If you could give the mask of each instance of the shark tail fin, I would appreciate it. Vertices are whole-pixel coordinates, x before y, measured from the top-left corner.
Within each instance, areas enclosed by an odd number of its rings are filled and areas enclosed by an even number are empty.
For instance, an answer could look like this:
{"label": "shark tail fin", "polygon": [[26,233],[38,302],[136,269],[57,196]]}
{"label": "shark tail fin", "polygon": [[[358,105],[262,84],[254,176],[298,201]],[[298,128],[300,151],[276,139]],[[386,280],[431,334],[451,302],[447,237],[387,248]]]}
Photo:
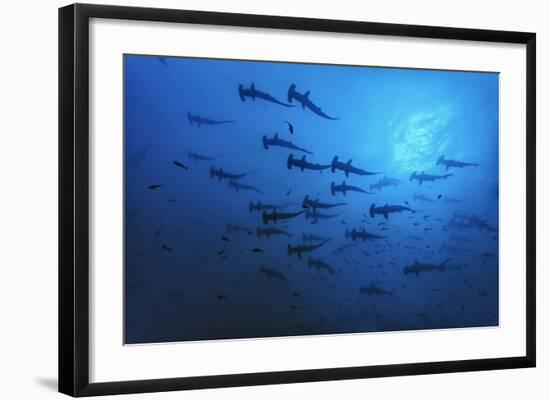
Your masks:
{"label": "shark tail fin", "polygon": [[288,103],[292,103],[292,99],[293,101],[296,85],[294,84],[292,84],[289,88],[287,95],[287,99]]}
{"label": "shark tail fin", "polygon": [[268,147],[267,137],[265,134],[262,138],[262,142],[264,149],[266,149],[267,151]]}
{"label": "shark tail fin", "polygon": [[416,171],[414,171],[411,175],[409,179],[411,181],[416,178]]}
{"label": "shark tail fin", "polygon": [[292,255],[292,251],[291,246],[289,243],[287,246],[287,252],[290,257]]}
{"label": "shark tail fin", "polygon": [[331,193],[334,197],[335,193],[335,186],[334,182],[331,182]]}
{"label": "shark tail fin", "polygon": [[334,156],[334,157],[331,163],[331,172],[334,173],[336,169],[336,165],[338,161],[338,156]]}
{"label": "shark tail fin", "polygon": [[375,205],[374,203],[370,205],[369,213],[371,218],[374,218],[375,214]]}
{"label": "shark tail fin", "polygon": [[253,210],[253,206],[254,206],[252,201],[250,201],[249,204],[249,211],[251,214]]}
{"label": "shark tail fin", "polygon": [[267,218],[267,214],[265,210],[262,214],[262,220],[264,224],[267,224],[268,223]]}
{"label": "shark tail fin", "polygon": [[444,159],[444,155],[443,155],[440,157],[439,158],[436,163],[436,165],[438,165],[442,164]]}
{"label": "shark tail fin", "polygon": [[261,235],[261,231],[260,227],[257,227],[256,229],[256,233],[257,237],[260,237]]}
{"label": "shark tail fin", "polygon": [[209,173],[211,178],[213,178],[214,177],[215,169],[213,166],[211,166],[210,171]]}
{"label": "shark tail fin", "polygon": [[239,96],[241,100],[241,101],[245,101],[245,98],[243,89],[243,85],[241,84],[239,84],[238,90]]}
{"label": "shark tail fin", "polygon": [[444,177],[446,179],[449,177],[455,175],[452,173],[448,173],[450,174],[445,174]]}
{"label": "shark tail fin", "polygon": [[190,112],[187,112],[187,117],[190,124],[194,123],[193,122],[192,116]]}

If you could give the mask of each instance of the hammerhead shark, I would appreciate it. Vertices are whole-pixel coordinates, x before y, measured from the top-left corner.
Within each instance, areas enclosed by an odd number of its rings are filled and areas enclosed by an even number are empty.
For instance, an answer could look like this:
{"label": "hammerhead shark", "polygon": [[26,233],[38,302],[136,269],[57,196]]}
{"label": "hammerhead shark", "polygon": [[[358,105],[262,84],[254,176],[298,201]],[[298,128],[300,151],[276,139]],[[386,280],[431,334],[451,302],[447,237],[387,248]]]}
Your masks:
{"label": "hammerhead shark", "polygon": [[308,242],[323,241],[327,240],[327,238],[319,236],[320,235],[314,234],[304,234],[306,233],[302,234],[302,239],[304,242]]}
{"label": "hammerhead shark", "polygon": [[316,105],[309,99],[310,91],[308,91],[303,94],[296,91],[296,85],[292,84],[289,88],[287,96],[287,100],[290,104],[294,100],[302,104],[303,109],[307,108],[317,115],[326,119],[333,120],[338,120],[339,118],[332,117],[324,113],[321,108]]}
{"label": "hammerhead shark", "polygon": [[262,203],[259,201],[255,204],[251,201],[249,204],[249,212],[252,213],[253,211],[274,210],[278,209],[281,207],[280,206],[272,204],[268,204]]}
{"label": "hammerhead shark", "polygon": [[318,198],[315,200],[311,200],[307,194],[304,198],[302,206],[304,208],[312,208],[314,211],[318,209],[327,209],[339,206],[343,206],[348,204],[347,203],[341,202],[332,204],[319,202]]}
{"label": "hammerhead shark", "polygon": [[338,161],[338,156],[335,156],[331,163],[331,170],[333,173],[337,170],[342,170],[348,178],[350,173],[356,174],[361,176],[382,174],[378,172],[371,172],[352,166],[352,158],[346,163]]}
{"label": "hammerhead shark", "polygon": [[252,83],[249,89],[244,88],[242,84],[239,85],[238,91],[241,101],[245,101],[245,97],[249,97],[255,102],[256,98],[260,99],[286,107],[294,107],[293,105],[281,102],[272,96],[265,92],[255,89],[254,83]]}
{"label": "hammerhead shark", "polygon": [[292,256],[292,254],[297,254],[298,258],[301,259],[302,254],[308,252],[310,252],[321,247],[331,240],[329,239],[326,240],[320,243],[311,245],[306,245],[308,244],[294,246],[288,245],[287,250],[289,256]]}
{"label": "hammerhead shark", "polygon": [[379,191],[385,187],[394,186],[396,186],[402,182],[400,180],[384,176],[383,178],[378,181],[374,184],[370,184],[369,187],[370,190],[376,189]]}
{"label": "hammerhead shark", "polygon": [[314,153],[302,148],[301,148],[293,144],[292,142],[281,139],[278,137],[278,133],[275,133],[274,137],[270,138],[264,135],[262,138],[262,142],[263,146],[266,150],[271,146],[277,146],[292,149],[308,154],[312,154]]}
{"label": "hammerhead shark", "polygon": [[479,166],[479,164],[475,163],[470,163],[462,162],[450,159],[446,159],[442,156],[437,160],[436,165],[440,165],[440,164],[445,166],[447,171],[448,169],[452,167],[461,168],[471,166]]}
{"label": "hammerhead shark", "polygon": [[335,192],[342,192],[344,196],[349,191],[358,192],[366,194],[375,194],[372,192],[368,192],[356,186],[349,185],[348,186],[344,180],[341,185],[336,185],[333,181],[331,184],[331,192],[333,196],[337,193]]}
{"label": "hammerhead shark", "polygon": [[232,224],[227,224],[226,226],[226,230],[229,232],[238,232],[245,233],[249,235],[251,235],[253,231],[248,228],[243,226]]}
{"label": "hammerhead shark", "polygon": [[463,202],[461,201],[463,200],[451,197],[443,197],[442,201],[445,203],[450,204],[455,204]]}
{"label": "hammerhead shark", "polygon": [[405,267],[403,273],[406,275],[410,273],[414,273],[418,277],[421,272],[427,272],[436,270],[441,272],[445,271],[445,265],[452,259],[445,259],[442,263],[438,264],[434,264],[424,263],[419,262],[415,259],[413,264]]}
{"label": "hammerhead shark", "polygon": [[259,226],[256,230],[256,233],[259,238],[260,237],[264,236],[268,238],[268,239],[273,235],[285,235],[288,237],[290,237],[294,235],[286,231],[275,227],[268,227],[264,229],[260,227]]}
{"label": "hammerhead shark", "polygon": [[191,152],[193,151],[188,151],[188,155],[189,159],[196,161],[211,161],[221,157],[221,155],[219,156],[211,157],[205,156],[197,153]]}
{"label": "hammerhead shark", "polygon": [[354,242],[358,239],[360,239],[364,241],[369,240],[379,239],[383,239],[387,238],[387,237],[374,234],[366,232],[364,229],[362,231],[358,231],[354,228],[351,232],[347,230],[346,229],[345,236],[346,239],[351,238]]}
{"label": "hammerhead shark", "polygon": [[331,253],[333,255],[337,255],[341,254],[347,250],[358,245],[358,243],[354,242],[348,242],[332,250]]}
{"label": "hammerhead shark", "polygon": [[234,120],[213,120],[208,118],[202,117],[198,115],[194,115],[189,112],[188,111],[187,116],[190,124],[196,123],[199,129],[201,125],[217,125],[230,123],[234,123],[236,121]]}
{"label": "hammerhead shark", "polygon": [[320,219],[328,219],[336,217],[344,213],[343,211],[339,213],[335,214],[324,214],[317,211],[311,211],[308,209],[305,214],[306,219],[313,219],[315,223]]}
{"label": "hammerhead shark", "polygon": [[413,200],[416,201],[421,201],[429,203],[433,203],[436,201],[428,197],[423,194],[418,194],[415,192],[413,196]]}
{"label": "hammerhead shark", "polygon": [[366,287],[360,287],[358,291],[362,294],[366,294],[370,297],[369,298],[375,295],[381,296],[382,295],[387,295],[391,297],[392,297],[395,290],[393,290],[389,291],[382,288],[375,286],[373,282],[370,286]]}
{"label": "hammerhead shark", "polygon": [[231,180],[229,183],[229,187],[235,189],[237,192],[242,191],[253,191],[262,194],[264,193],[261,190],[256,187],[249,185],[240,183],[235,180]]}
{"label": "hammerhead shark", "polygon": [[274,209],[271,213],[267,213],[265,210],[262,214],[262,220],[264,224],[268,224],[269,221],[272,221],[276,223],[281,220],[285,220],[293,218],[305,212],[305,210],[303,210],[296,212],[278,212]]}
{"label": "hammerhead shark", "polygon": [[414,179],[418,180],[420,186],[424,181],[431,181],[433,182],[439,179],[446,179],[454,174],[437,175],[425,174],[423,170],[419,175],[416,171],[410,176],[410,181],[414,180]]}
{"label": "hammerhead shark", "polygon": [[257,171],[253,171],[245,173],[237,174],[226,172],[221,168],[217,170],[216,171],[215,167],[211,167],[210,170],[210,176],[211,178],[218,177],[219,181],[223,179],[227,179],[232,181],[237,180],[255,172]]}
{"label": "hammerhead shark", "polygon": [[318,270],[322,269],[326,269],[330,274],[334,274],[334,270],[329,264],[325,262],[321,259],[314,259],[308,256],[307,265],[309,268],[314,267]]}
{"label": "hammerhead shark", "polygon": [[292,169],[292,166],[298,167],[302,172],[306,169],[311,170],[317,171],[321,171],[330,168],[330,165],[323,165],[316,163],[307,162],[305,154],[301,159],[295,159],[291,153],[287,160],[287,165],[288,169]]}
{"label": "hammerhead shark", "polygon": [[370,218],[374,218],[376,214],[380,214],[384,216],[385,219],[388,219],[388,214],[393,213],[399,213],[403,211],[409,211],[414,213],[415,211],[408,207],[399,205],[391,205],[385,204],[384,206],[376,207],[374,203],[370,205]]}
{"label": "hammerhead shark", "polygon": [[279,271],[278,269],[274,268],[269,268],[264,265],[262,265],[260,269],[260,273],[266,275],[268,279],[275,278],[276,278],[282,281],[286,284],[288,284],[288,281],[284,274]]}
{"label": "hammerhead shark", "polygon": [[492,226],[487,223],[487,219],[483,219],[475,215],[473,215],[469,217],[469,222],[471,226],[476,227],[480,230],[484,229],[491,232],[499,232],[496,228]]}
{"label": "hammerhead shark", "polygon": [[138,151],[135,155],[131,156],[130,159],[131,160],[134,167],[139,167],[142,163],[147,157],[150,152],[152,145],[153,144],[149,143]]}

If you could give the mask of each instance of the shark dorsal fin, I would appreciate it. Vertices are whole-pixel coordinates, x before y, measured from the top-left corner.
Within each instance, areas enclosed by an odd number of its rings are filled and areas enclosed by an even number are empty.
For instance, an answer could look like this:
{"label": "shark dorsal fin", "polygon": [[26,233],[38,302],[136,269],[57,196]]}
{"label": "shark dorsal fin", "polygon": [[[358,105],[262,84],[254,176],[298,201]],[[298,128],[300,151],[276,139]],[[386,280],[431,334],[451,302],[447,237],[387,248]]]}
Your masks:
{"label": "shark dorsal fin", "polygon": [[306,156],[304,156],[306,155],[302,156],[301,160],[304,161],[305,161]]}
{"label": "shark dorsal fin", "polygon": [[350,166],[352,162],[352,159],[350,159],[347,163],[348,166]]}
{"label": "shark dorsal fin", "polygon": [[251,89],[254,90],[255,90],[255,86],[253,81],[251,84]]}
{"label": "shark dorsal fin", "polygon": [[305,98],[309,98],[310,92],[310,90],[307,90],[309,91],[305,92],[304,96]]}
{"label": "shark dorsal fin", "polygon": [[277,139],[278,139],[278,132],[276,132],[274,138]]}
{"label": "shark dorsal fin", "polygon": [[346,185],[346,181],[344,180],[342,184],[344,187]]}

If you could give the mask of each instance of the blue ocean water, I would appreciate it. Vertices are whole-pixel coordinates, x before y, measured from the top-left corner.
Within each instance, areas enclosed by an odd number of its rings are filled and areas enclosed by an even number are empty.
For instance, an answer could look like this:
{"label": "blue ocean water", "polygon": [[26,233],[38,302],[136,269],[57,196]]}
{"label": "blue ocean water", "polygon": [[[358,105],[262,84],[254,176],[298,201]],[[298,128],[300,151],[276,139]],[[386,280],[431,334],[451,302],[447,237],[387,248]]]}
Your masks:
{"label": "blue ocean water", "polygon": [[[125,219],[125,340],[126,344],[159,342],[474,327],[498,325],[498,127],[499,77],[496,73],[465,72],[126,55],[124,61]],[[250,204],[266,206],[257,212]]]}

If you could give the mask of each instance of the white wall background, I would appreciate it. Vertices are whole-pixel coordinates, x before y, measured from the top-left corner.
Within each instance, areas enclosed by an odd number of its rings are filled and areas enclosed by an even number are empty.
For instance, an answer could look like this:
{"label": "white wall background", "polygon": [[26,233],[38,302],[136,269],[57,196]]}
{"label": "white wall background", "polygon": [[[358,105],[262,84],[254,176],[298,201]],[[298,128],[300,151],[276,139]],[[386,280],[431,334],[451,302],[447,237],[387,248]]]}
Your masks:
{"label": "white wall background", "polygon": [[[0,65],[0,192],[0,400],[49,400],[66,398],[56,392],[57,354],[57,8],[69,3],[55,0],[29,0],[22,2],[4,2],[0,27],[1,60]],[[438,0],[413,0],[375,1],[340,0],[336,2],[281,0],[266,2],[238,0],[194,0],[126,1],[104,0],[112,4],[194,9],[311,17],[526,31],[537,32],[538,49],[538,153],[538,367],[533,369],[377,379],[174,393],[123,396],[128,399],[174,400],[184,398],[190,400],[273,400],[307,398],[322,400],[346,399],[415,400],[513,399],[550,400],[550,360],[547,325],[550,299],[545,292],[550,283],[544,267],[550,257],[545,236],[549,234],[550,216],[546,210],[550,195],[547,184],[546,172],[550,171],[550,161],[544,160],[550,145],[545,135],[550,123],[547,112],[549,106],[550,84],[548,77],[550,50],[549,11],[545,1],[529,0],[508,2],[493,0],[464,0],[449,2]]]}

